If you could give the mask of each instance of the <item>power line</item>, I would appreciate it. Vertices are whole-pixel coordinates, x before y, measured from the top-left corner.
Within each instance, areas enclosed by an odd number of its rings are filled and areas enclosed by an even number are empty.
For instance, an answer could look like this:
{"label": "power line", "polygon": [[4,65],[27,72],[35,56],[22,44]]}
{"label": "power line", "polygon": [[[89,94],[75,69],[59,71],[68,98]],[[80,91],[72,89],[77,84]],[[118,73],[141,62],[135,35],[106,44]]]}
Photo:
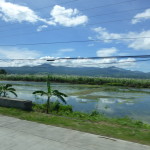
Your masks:
{"label": "power line", "polygon": [[[76,2],[80,0],[71,0],[66,2],[58,3],[57,5],[61,5],[61,4],[68,4],[68,3]],[[54,6],[54,4],[48,6],[42,7],[41,8],[37,8],[33,10],[41,10],[41,9],[49,8]],[[56,5],[56,4],[55,5]]]}
{"label": "power line", "polygon": [[[116,61],[108,63],[97,63],[100,64],[114,64],[127,63],[132,63],[137,62],[150,61],[150,59],[145,59],[143,60],[129,60],[119,61],[121,62],[117,61]],[[90,64],[85,64],[88,65],[92,65]]]}
{"label": "power line", "polygon": [[146,8],[148,7],[143,7],[145,8],[141,8],[131,9],[125,10],[113,12],[105,13],[98,15],[90,16],[88,17],[93,17],[100,16],[113,14],[120,13],[129,12],[138,10],[147,9],[150,7]]}
{"label": "power line", "polygon": [[32,60],[30,61],[34,60],[32,61],[41,60],[51,61],[60,60],[65,60],[63,59],[70,60],[77,60],[82,59],[80,60],[85,59],[110,59],[119,58],[117,59],[124,58],[150,58],[150,55],[128,55],[124,56],[111,56],[97,57],[68,57],[70,58],[64,57],[60,58],[46,59],[48,58],[42,59],[0,59],[2,61],[7,60],[11,60],[9,61],[14,60],[30,60],[28,61]]}
{"label": "power line", "polygon": [[[88,57],[76,58],[78,57],[70,58],[64,58],[48,59],[0,59],[0,62],[6,61],[10,60],[8,61],[31,61],[29,62],[34,61],[40,61],[38,60],[42,61],[41,60],[45,61],[46,64],[46,61],[50,61],[50,62],[58,60],[64,60],[62,59],[70,60],[89,59],[89,60],[92,59],[105,59],[120,58],[118,59],[123,58],[145,58],[145,59],[137,60],[126,60],[118,61],[118,60],[106,63],[104,62],[97,62],[85,63],[85,61],[83,65],[89,65],[89,66],[93,64],[100,65],[107,65],[111,64],[112,65],[114,64],[128,63],[143,62],[150,61],[150,59],[146,59],[147,58],[150,58],[150,55],[137,55],[133,56],[129,55],[131,56],[118,56],[102,57]],[[44,67],[40,67],[36,66],[39,68],[46,68]],[[126,65],[128,64],[124,64]]]}
{"label": "power line", "polygon": [[[95,25],[99,24],[103,24],[115,22],[124,21],[135,19],[139,19],[144,17],[136,17],[132,18],[128,19],[128,18],[126,19],[122,19],[112,20],[101,22],[89,24],[85,25],[87,26]],[[38,32],[36,31],[37,32],[24,33],[27,34],[33,34],[31,33],[35,34],[33,33],[38,33],[42,32],[51,31],[57,30],[68,29],[65,27],[61,27],[63,28],[53,29],[49,29]],[[9,30],[0,30],[0,32],[5,32],[11,30],[12,32],[12,29],[7,29]],[[13,30],[14,32],[14,29],[17,30],[22,29],[22,27],[17,28],[13,28]],[[21,35],[23,34],[14,34],[16,35],[12,35],[12,36]],[[92,17],[96,17],[101,15],[94,15],[96,16],[90,16]],[[3,36],[6,37],[11,37],[11,35],[9,36]],[[67,27],[70,28],[75,28],[73,27]],[[34,28],[32,27],[28,27],[29,28]],[[146,16],[146,17],[150,17],[150,16]],[[27,26],[26,28],[27,30]]]}
{"label": "power line", "polygon": [[[82,11],[84,11],[96,9],[100,8],[105,7],[116,5],[117,5],[130,2],[134,1],[138,1],[136,0],[127,0],[129,1],[125,1],[114,3],[103,5],[98,6],[84,9],[79,10]],[[41,8],[39,9],[48,8],[48,7],[47,5],[46,7]],[[64,14],[66,13],[62,13],[60,14]]]}
{"label": "power line", "polygon": [[[132,63],[139,62],[143,62],[150,61],[150,59],[143,59],[141,60],[127,60],[119,61],[115,61],[108,63],[104,63],[106,62],[100,63],[97,62],[94,64],[99,65],[107,65],[112,64],[110,65],[116,64],[127,63]],[[19,60],[30,60],[31,62],[31,59],[13,59],[10,61]],[[89,63],[85,63],[82,65],[89,65],[89,66],[93,64],[93,62]],[[41,60],[39,59],[32,59],[32,61]],[[36,67],[41,68],[47,68],[45,67],[37,67],[40,65],[37,65]],[[29,66],[31,67],[35,67],[35,66]],[[44,59],[43,59],[43,60],[47,61]],[[124,64],[126,65],[128,64]],[[1,59],[0,58],[0,60],[1,60]]]}
{"label": "power line", "polygon": [[[127,2],[137,1],[137,0],[123,1],[123,2],[119,2],[119,3],[112,3],[112,4],[107,4],[107,5],[100,5],[100,6],[92,7],[93,8],[81,9],[80,11],[92,10],[92,9],[97,9],[97,8],[105,7],[106,6],[107,7],[107,6],[111,6],[111,5],[117,5],[122,3],[126,3]],[[78,0],[73,0],[66,3],[70,3],[70,2],[78,1]],[[48,7],[48,6],[42,8],[45,8]],[[4,25],[4,27],[7,26],[7,25]],[[91,17],[94,17],[94,16],[91,16]],[[0,26],[0,27],[3,27],[3,26]],[[48,16],[47,18],[49,18]],[[64,3],[65,4],[65,3]],[[53,6],[53,5],[52,6]],[[41,8],[40,8],[41,9]],[[138,10],[138,9],[137,10]],[[9,26],[9,25],[8,25]]]}
{"label": "power line", "polygon": [[112,39],[114,38],[110,39],[104,39],[100,40],[102,39],[92,40],[86,40],[72,41],[62,41],[50,42],[36,43],[21,43],[15,44],[1,45],[0,46],[5,46],[3,47],[8,46],[23,46],[28,45],[32,46],[37,45],[47,45],[58,44],[62,44],[77,43],[81,43],[92,42],[108,40],[130,40],[139,39],[143,39],[150,38],[150,37],[134,37],[132,38],[116,38]]}
{"label": "power line", "polygon": [[107,59],[120,58],[150,58],[150,55],[130,55],[126,56],[114,56],[100,57],[79,57],[65,58],[61,58],[51,59],[47,59],[47,61],[63,60],[65,59],[66,60],[77,60],[75,59],[79,60],[80,58],[80,60],[89,59]]}
{"label": "power line", "polygon": [[82,11],[91,10],[92,9],[96,9],[100,8],[105,7],[116,5],[117,5],[130,2],[134,1],[138,1],[136,0],[127,0],[129,1],[124,1],[115,3],[111,3],[111,4],[104,5],[93,7],[86,9],[80,10]]}
{"label": "power line", "polygon": [[[68,4],[69,3],[75,2],[80,0],[71,0],[66,2],[58,3],[57,5],[61,5],[61,4]],[[54,6],[54,4],[45,7],[42,7],[42,8],[37,8],[33,10],[40,10],[40,9],[43,9],[47,7],[48,9],[49,7],[53,7]],[[3,25],[3,26],[0,26],[0,27],[3,27],[4,26],[4,27],[8,25]],[[56,5],[56,4],[55,4]]]}
{"label": "power line", "polygon": [[[107,5],[102,5],[98,6],[85,9],[81,9],[80,11],[84,11],[89,10],[96,9],[104,7],[109,7],[110,6],[117,5],[130,2],[134,1],[138,1],[136,0],[129,0],[127,1],[123,1],[115,3],[105,4]],[[48,8],[53,6],[55,5],[51,5],[49,6],[48,6],[40,8],[34,9],[37,10]],[[64,4],[65,4],[65,3],[64,2]]]}
{"label": "power line", "polygon": [[[28,35],[31,34],[29,35],[34,34],[41,33],[49,31],[54,31],[66,29],[71,29],[75,27],[69,27],[65,28],[67,27],[63,27],[61,28],[53,29],[49,29],[38,32],[37,31],[20,34],[16,34],[7,36],[1,36],[1,38],[6,38],[18,36],[24,35]],[[136,18],[124,19],[113,20],[101,22],[88,24],[85,26],[91,26],[101,24],[111,23],[116,22],[124,21],[134,19],[139,19],[139,17]]]}

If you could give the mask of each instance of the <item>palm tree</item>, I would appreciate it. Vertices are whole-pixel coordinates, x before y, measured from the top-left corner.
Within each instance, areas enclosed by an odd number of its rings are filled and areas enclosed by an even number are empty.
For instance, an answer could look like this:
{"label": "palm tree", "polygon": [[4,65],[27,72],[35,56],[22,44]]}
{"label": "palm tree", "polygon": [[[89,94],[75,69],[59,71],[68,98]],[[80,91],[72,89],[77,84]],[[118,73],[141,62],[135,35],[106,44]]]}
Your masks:
{"label": "palm tree", "polygon": [[42,96],[44,95],[47,96],[47,106],[46,104],[47,108],[46,112],[49,113],[50,104],[50,100],[51,96],[55,96],[59,98],[61,101],[62,99],[62,103],[63,101],[66,105],[66,102],[64,98],[65,97],[67,97],[67,95],[58,91],[59,90],[52,90],[51,87],[50,82],[50,78],[48,75],[47,84],[47,92],[43,91],[36,91],[32,93],[34,94],[38,94]]}
{"label": "palm tree", "polygon": [[7,84],[5,85],[1,85],[0,88],[0,96],[5,97],[9,96],[8,95],[8,93],[12,93],[13,94],[17,97],[17,94],[14,92],[16,91],[14,88],[13,89],[11,84]]}

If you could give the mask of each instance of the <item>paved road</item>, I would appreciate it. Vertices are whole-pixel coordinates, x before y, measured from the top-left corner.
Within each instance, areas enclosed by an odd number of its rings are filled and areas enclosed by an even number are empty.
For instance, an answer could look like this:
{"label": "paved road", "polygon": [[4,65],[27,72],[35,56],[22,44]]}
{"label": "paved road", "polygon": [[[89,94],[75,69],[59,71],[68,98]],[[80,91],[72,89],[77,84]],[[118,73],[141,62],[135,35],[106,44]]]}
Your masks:
{"label": "paved road", "polygon": [[150,150],[150,146],[141,145],[136,143],[128,142],[121,140],[113,139],[97,135],[90,134],[68,129],[61,128],[48,125],[45,125],[33,122],[22,120],[10,117],[2,116],[0,116],[0,150]]}

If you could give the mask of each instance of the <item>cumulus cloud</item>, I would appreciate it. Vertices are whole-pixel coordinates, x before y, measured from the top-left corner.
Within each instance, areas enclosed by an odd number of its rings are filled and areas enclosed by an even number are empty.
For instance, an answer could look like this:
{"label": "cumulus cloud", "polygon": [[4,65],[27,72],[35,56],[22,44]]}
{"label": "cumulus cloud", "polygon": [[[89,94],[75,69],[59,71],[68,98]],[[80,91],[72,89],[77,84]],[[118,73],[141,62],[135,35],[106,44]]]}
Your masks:
{"label": "cumulus cloud", "polygon": [[29,8],[28,7],[15,4],[8,2],[7,2],[4,0],[0,0],[0,16],[4,21],[9,22],[17,22],[15,21],[22,23],[20,22],[26,21],[32,23],[34,23],[40,20],[41,18],[36,15],[36,13]]}
{"label": "cumulus cloud", "polygon": [[[150,30],[140,32],[136,32],[120,33],[113,33],[107,32],[109,31],[105,28],[100,27],[96,28],[91,29],[98,34],[95,36],[97,37],[89,37],[89,39],[95,39],[95,38],[105,42],[106,43],[114,41],[117,42],[123,42],[123,43],[128,45],[129,48],[132,48],[136,50],[150,50]],[[116,39],[117,40],[112,40],[112,39]]]}
{"label": "cumulus cloud", "polygon": [[43,18],[42,18],[35,13],[37,12],[35,12],[31,9],[29,7],[16,4],[9,2],[4,1],[6,0],[0,0],[0,18],[6,22],[17,22],[21,23],[23,22],[36,23],[40,21],[41,22],[45,23],[49,25],[55,25],[55,23],[49,20],[47,20]]}
{"label": "cumulus cloud", "polygon": [[[105,41],[103,42],[110,42],[113,40],[106,40],[109,39],[114,39],[121,38],[121,35],[116,33],[109,33],[106,28],[105,28],[100,27],[96,28],[91,29],[99,34],[95,37],[98,39],[101,39]],[[90,39],[92,39],[91,37]]]}
{"label": "cumulus cloud", "polygon": [[[127,35],[130,37],[145,37],[145,38],[141,38],[133,40],[129,42],[128,47],[138,50],[150,50],[150,30],[147,31],[143,31],[139,33],[133,32]],[[146,38],[147,36],[149,38]]]}
{"label": "cumulus cloud", "polygon": [[150,9],[146,9],[144,12],[136,14],[132,20],[131,23],[134,24],[138,23],[145,20],[150,19]]}
{"label": "cumulus cloud", "polygon": [[76,9],[70,9],[72,8],[67,9],[58,5],[55,5],[51,11],[50,14],[51,15],[49,19],[45,19],[37,15],[37,13],[33,11],[33,10],[26,6],[18,5],[20,4],[15,4],[10,2],[6,2],[6,0],[0,0],[0,18],[6,22],[20,22],[18,23],[26,22],[33,23],[42,22],[46,24],[46,25],[40,26],[38,27],[37,31],[41,31],[42,29],[47,27],[47,25],[51,25],[55,26],[56,25],[58,24],[61,25],[68,27],[75,26],[79,25],[84,24],[88,21],[88,17],[84,15],[81,15],[79,11]]}
{"label": "cumulus cloud", "polygon": [[101,57],[105,57],[115,55],[116,54],[118,50],[114,47],[110,48],[105,48],[101,49],[96,52],[97,56]]}
{"label": "cumulus cloud", "polygon": [[55,22],[54,23],[68,27],[76,26],[79,25],[87,23],[88,19],[88,17],[84,15],[81,15],[79,11],[76,9],[70,9],[72,8],[67,9],[64,7],[57,5],[55,5],[50,13],[51,17],[52,15],[51,21]]}

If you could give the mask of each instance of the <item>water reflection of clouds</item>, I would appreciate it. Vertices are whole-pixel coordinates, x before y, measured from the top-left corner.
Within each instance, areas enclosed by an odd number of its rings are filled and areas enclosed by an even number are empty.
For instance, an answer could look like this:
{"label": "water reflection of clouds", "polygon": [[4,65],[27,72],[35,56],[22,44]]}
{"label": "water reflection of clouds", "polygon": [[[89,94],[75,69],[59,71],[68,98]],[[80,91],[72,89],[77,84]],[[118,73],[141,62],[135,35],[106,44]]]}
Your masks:
{"label": "water reflection of clouds", "polygon": [[100,98],[100,101],[103,103],[108,104],[112,104],[117,103],[113,100],[111,100],[107,98]]}
{"label": "water reflection of clouds", "polygon": [[126,105],[130,106],[134,105],[134,103],[126,103]]}
{"label": "water reflection of clouds", "polygon": [[129,100],[119,99],[105,98],[100,98],[99,100],[104,104],[120,104],[133,105],[134,104],[131,100],[129,103]]}
{"label": "water reflection of clouds", "polygon": [[71,96],[67,98],[70,100],[76,100],[74,101],[81,103],[85,103],[89,101],[86,99],[82,99],[77,97],[79,96]]}
{"label": "water reflection of clouds", "polygon": [[[102,103],[102,101],[98,101],[97,105],[96,106],[97,110],[100,112],[106,112],[111,114],[114,113],[114,109],[112,107],[108,107],[106,104],[106,103]],[[106,102],[106,101],[105,100],[105,102]],[[109,104],[110,104],[111,103],[109,103]],[[108,103],[107,103],[107,104],[108,104]]]}

